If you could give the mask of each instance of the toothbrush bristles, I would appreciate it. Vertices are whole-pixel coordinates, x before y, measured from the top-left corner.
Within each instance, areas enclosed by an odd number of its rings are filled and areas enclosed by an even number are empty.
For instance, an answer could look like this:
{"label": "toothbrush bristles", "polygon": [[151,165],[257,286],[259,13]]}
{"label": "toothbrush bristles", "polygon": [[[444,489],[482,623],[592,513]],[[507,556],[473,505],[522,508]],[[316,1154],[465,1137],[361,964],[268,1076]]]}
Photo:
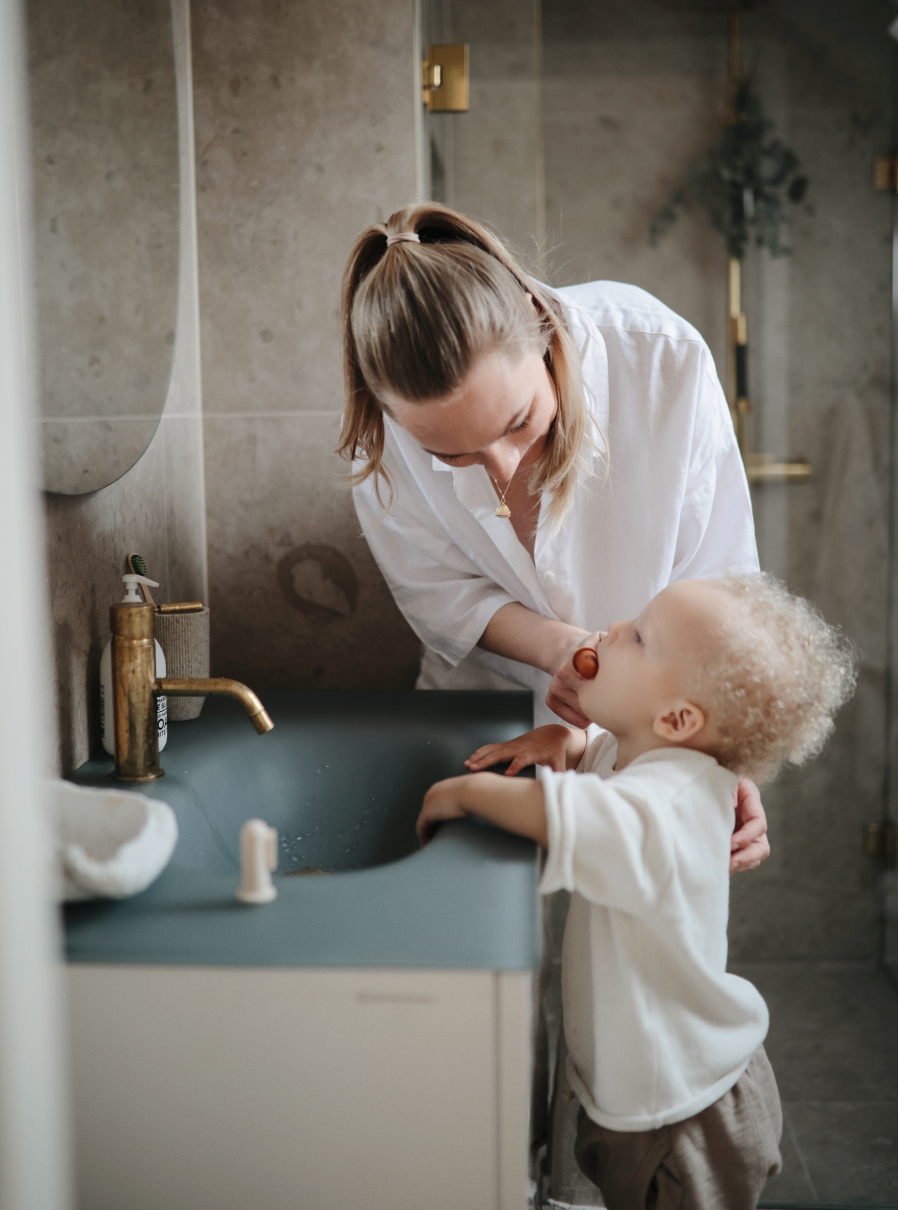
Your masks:
{"label": "toothbrush bristles", "polygon": [[129,557],[132,571],[136,574],[144,576],[147,576],[146,564],[142,557],[138,554],[131,554]]}

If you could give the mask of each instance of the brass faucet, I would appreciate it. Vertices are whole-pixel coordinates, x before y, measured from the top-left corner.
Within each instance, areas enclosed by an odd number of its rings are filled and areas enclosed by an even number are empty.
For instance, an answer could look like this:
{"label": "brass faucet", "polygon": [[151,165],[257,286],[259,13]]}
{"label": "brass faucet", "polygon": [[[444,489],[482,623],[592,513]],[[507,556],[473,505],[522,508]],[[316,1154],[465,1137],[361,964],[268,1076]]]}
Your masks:
{"label": "brass faucet", "polygon": [[146,603],[120,603],[110,607],[110,625],[112,633],[112,702],[115,742],[115,777],[127,781],[149,781],[163,776],[164,772],[159,765],[157,717],[155,695],[188,696],[227,695],[240,701],[257,732],[261,734],[272,729],[273,723],[256,695],[245,684],[226,678],[155,678],[154,606]]}

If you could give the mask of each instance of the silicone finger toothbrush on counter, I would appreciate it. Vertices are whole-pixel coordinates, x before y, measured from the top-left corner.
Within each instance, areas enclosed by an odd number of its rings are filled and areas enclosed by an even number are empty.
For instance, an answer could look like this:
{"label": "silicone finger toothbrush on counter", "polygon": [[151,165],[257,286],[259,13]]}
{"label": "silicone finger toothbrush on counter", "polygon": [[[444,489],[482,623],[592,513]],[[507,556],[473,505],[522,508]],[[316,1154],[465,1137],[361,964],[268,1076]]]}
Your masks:
{"label": "silicone finger toothbrush on counter", "polygon": [[278,868],[278,833],[261,819],[254,818],[245,822],[240,833],[241,879],[236,896],[241,902],[256,905],[270,902],[278,895],[270,874]]}
{"label": "silicone finger toothbrush on counter", "polygon": [[[198,612],[202,610],[202,603],[197,601],[162,604],[157,606],[145,583],[143,589],[147,603],[152,604],[161,613],[183,613]],[[139,554],[133,553],[128,556],[128,565],[131,572],[143,577],[147,576],[146,562]]]}

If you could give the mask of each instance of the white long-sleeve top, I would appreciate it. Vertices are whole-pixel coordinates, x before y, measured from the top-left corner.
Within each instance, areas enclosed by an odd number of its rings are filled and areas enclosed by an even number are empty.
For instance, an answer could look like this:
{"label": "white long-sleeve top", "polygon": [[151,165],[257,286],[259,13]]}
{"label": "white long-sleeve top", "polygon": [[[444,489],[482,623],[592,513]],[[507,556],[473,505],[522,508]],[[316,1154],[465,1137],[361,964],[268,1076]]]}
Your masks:
{"label": "white long-sleeve top", "polygon": [[768,1031],[768,1011],[760,994],[748,981],[726,972],[730,840],[734,825],[733,791],[738,779],[709,756],[685,749],[656,749],[635,759],[619,773],[612,773],[618,745],[605,731],[589,744],[577,772],[558,774],[540,767],[548,824],[548,852],[540,886],[543,895],[563,888],[572,892],[562,951],[562,993],[569,1080],[588,1115],[602,1126],[619,1131],[650,1130],[691,1117],[717,1100],[736,1083]]}
{"label": "white long-sleeve top", "polygon": [[640,288],[602,281],[557,291],[582,359],[592,439],[600,452],[607,441],[611,470],[604,478],[600,454],[591,458],[573,509],[559,533],[541,523],[532,560],[508,521],[495,516],[497,498],[483,466],[451,467],[425,452],[403,429],[387,418],[383,462],[393,481],[394,501],[387,515],[376,496],[373,476],[354,489],[355,506],[370,548],[402,612],[427,649],[421,687],[522,687],[534,690],[537,722],[559,721],[543,704],[551,678],[539,670],[475,648],[495,611],[516,600],[538,614],[593,631],[633,617],[670,581],[758,569],[749,493],[728,410],[708,347],[694,328]]}

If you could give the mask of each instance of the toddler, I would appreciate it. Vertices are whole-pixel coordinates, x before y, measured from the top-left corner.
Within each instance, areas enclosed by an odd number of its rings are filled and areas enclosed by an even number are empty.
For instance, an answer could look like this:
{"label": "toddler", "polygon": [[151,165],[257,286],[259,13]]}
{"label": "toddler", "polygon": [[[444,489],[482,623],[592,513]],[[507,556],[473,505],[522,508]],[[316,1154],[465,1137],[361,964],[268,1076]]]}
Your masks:
{"label": "toddler", "polygon": [[[854,689],[855,661],[848,645],[810,606],[767,575],[739,575],[717,580],[676,582],[654,598],[636,621],[614,624],[577,658],[580,709],[603,730],[590,743],[586,733],[561,726],[542,727],[510,742],[481,748],[467,763],[473,773],[438,783],[426,795],[416,829],[423,845],[442,821],[474,814],[538,842],[547,851],[540,892],[572,891],[562,955],[562,995],[570,1080],[581,1104],[575,1152],[580,1169],[602,1190],[608,1210],[753,1210],[766,1179],[779,1169],[782,1117],[775,1081],[762,1045],[769,1024],[766,1004],[751,983],[727,972],[728,864],[734,817],[733,792],[741,775],[768,781],[785,760],[798,765],[819,751],[833,726],[833,715]],[[477,771],[510,760],[509,775],[528,764],[538,764],[536,781]]]}

